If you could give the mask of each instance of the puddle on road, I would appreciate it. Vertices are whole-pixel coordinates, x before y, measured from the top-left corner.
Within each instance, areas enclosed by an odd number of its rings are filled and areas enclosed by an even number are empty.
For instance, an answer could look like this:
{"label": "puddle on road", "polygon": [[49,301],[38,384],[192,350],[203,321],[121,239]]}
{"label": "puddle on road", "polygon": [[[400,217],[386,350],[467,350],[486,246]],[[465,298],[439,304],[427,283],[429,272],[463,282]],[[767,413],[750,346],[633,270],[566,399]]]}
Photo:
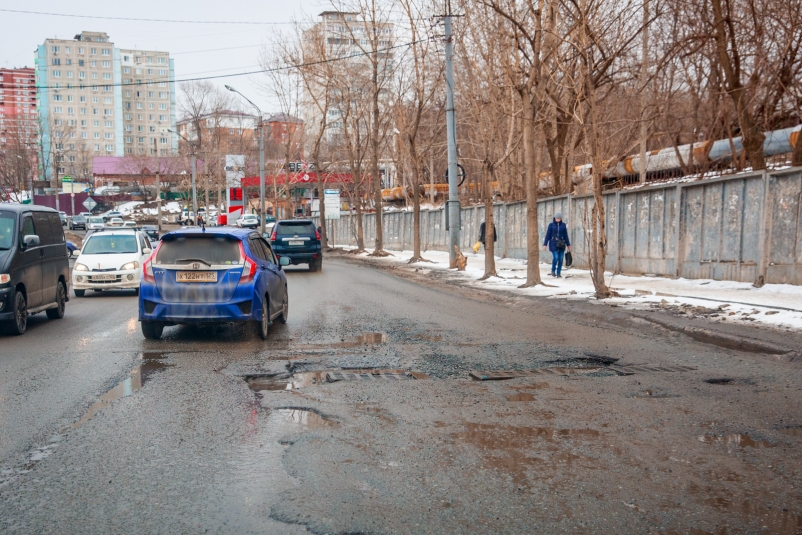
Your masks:
{"label": "puddle on road", "polygon": [[166,353],[161,353],[150,352],[141,354],[141,364],[131,371],[129,377],[108,391],[99,398],[76,423],[69,427],[69,429],[74,429],[81,426],[93,417],[99,411],[104,408],[109,406],[112,402],[131,395],[135,392],[143,387],[153,374],[172,366],[158,361],[160,359],[166,358]]}
{"label": "puddle on road", "polygon": [[746,434],[731,434],[727,435],[721,436],[702,435],[697,438],[700,442],[708,444],[724,444],[728,445],[733,444],[745,447],[749,447],[757,449],[776,447],[778,445],[767,441],[753,439],[753,438]]}
{"label": "puddle on road", "polygon": [[507,401],[514,402],[522,402],[535,401],[534,395],[524,392],[518,392],[518,393],[506,396]]}
{"label": "puddle on road", "polygon": [[326,370],[319,372],[302,372],[296,373],[289,377],[280,378],[276,376],[272,377],[256,376],[250,376],[244,377],[250,388],[255,392],[266,391],[275,391],[292,390],[314,385],[321,384],[326,382]]}
{"label": "puddle on road", "polygon": [[301,409],[279,409],[271,411],[277,418],[278,422],[289,423],[299,425],[311,430],[324,429],[339,426],[338,422],[326,418],[312,411]]}
{"label": "puddle on road", "polygon": [[387,342],[388,338],[386,334],[381,332],[364,332],[355,338],[347,340],[343,339],[339,342],[323,343],[292,344],[292,349],[297,350],[335,349],[336,348],[351,349],[363,346],[382,344]]}

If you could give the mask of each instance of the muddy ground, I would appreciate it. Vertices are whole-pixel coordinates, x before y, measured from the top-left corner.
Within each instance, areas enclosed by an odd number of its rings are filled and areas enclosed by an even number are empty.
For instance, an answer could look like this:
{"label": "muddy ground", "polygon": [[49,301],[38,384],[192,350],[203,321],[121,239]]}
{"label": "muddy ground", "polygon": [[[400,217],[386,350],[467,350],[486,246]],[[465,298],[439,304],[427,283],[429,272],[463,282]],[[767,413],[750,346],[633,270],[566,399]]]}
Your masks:
{"label": "muddy ground", "polygon": [[[407,270],[377,269],[345,258],[331,258],[320,274],[290,270],[290,323],[273,327],[269,341],[260,342],[251,328],[169,328],[162,342],[146,342],[136,328],[136,300],[121,293],[70,301],[64,323],[35,320],[25,339],[0,338],[0,495],[0,531],[15,533],[299,533],[802,533],[802,506],[799,443],[802,438],[802,365],[793,353],[742,351],[692,338],[684,328],[709,329],[704,318],[680,318],[662,311],[633,313],[601,304],[557,301],[481,292]],[[744,327],[732,332],[728,336],[741,336],[785,350],[802,347],[798,335]]]}

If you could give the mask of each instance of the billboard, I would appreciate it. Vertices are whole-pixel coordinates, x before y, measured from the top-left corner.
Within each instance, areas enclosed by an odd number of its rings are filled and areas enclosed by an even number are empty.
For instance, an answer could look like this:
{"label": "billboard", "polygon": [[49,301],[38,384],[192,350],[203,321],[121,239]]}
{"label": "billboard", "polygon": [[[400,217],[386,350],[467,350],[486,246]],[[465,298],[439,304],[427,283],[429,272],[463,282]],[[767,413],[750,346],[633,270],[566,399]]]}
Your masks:
{"label": "billboard", "polygon": [[225,155],[225,162],[227,202],[228,221],[231,222],[241,216],[243,211],[244,205],[241,184],[242,179],[245,175],[245,159],[244,155]]}

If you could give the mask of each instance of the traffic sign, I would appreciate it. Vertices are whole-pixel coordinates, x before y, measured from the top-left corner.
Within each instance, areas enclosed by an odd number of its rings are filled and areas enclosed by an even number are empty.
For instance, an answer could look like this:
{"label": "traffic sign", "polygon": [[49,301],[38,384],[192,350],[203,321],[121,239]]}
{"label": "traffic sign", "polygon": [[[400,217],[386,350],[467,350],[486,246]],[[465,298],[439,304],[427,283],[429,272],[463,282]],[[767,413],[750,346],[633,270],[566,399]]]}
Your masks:
{"label": "traffic sign", "polygon": [[87,197],[87,199],[82,203],[85,208],[90,211],[91,211],[97,206],[97,202],[95,201],[91,197]]}

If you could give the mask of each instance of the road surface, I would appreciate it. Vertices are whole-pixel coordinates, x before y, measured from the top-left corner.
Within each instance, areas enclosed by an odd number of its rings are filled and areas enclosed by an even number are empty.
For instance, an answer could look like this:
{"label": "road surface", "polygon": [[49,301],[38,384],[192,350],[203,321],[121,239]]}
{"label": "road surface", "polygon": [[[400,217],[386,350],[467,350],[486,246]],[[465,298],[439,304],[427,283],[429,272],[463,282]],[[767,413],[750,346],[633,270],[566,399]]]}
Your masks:
{"label": "road surface", "polygon": [[[168,327],[162,341],[145,341],[139,329],[135,296],[107,291],[70,300],[63,321],[32,317],[26,336],[0,338],[0,532],[5,533],[724,533],[797,533],[802,531],[802,475],[799,448],[802,431],[802,363],[773,355],[746,353],[698,342],[603,305],[486,294],[410,274],[404,277],[342,259],[328,259],[321,274],[289,269],[290,322],[272,326],[269,340],[262,342],[252,327]],[[502,380],[474,380],[489,371],[518,377]]]}

